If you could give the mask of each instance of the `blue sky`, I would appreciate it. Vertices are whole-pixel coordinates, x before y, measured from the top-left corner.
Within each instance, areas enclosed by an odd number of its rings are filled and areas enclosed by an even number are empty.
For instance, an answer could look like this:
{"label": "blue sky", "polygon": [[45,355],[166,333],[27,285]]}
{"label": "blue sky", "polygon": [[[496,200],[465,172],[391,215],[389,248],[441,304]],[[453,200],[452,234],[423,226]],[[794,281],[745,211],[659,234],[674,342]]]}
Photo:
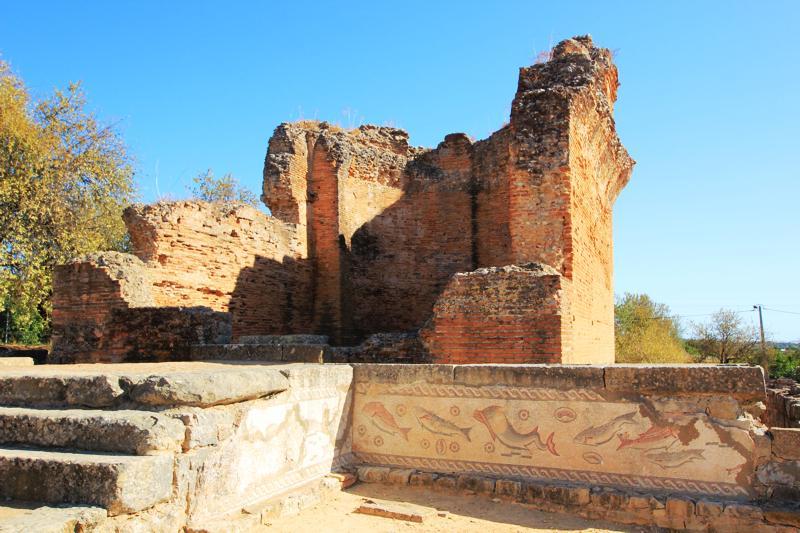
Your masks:
{"label": "blue sky", "polygon": [[[0,25],[0,52],[39,97],[74,80],[82,80],[93,110],[106,122],[117,122],[137,161],[137,179],[143,201],[184,196],[193,176],[210,166],[218,174],[230,172],[258,193],[267,140],[279,122],[313,117],[351,127],[363,123],[389,124],[409,130],[413,144],[435,146],[447,133],[461,131],[482,139],[507,120],[519,67],[532,63],[537,53],[571,35],[590,33],[598,44],[615,50],[622,83],[616,110],[619,134],[638,165],[615,207],[615,291],[646,292],[679,315],[703,315],[722,307],[747,310],[756,302],[777,310],[800,312],[800,53],[800,2],[552,2],[366,2],[313,4],[308,2],[15,2],[4,5]],[[800,315],[765,311],[765,328],[778,340],[800,340]]]}

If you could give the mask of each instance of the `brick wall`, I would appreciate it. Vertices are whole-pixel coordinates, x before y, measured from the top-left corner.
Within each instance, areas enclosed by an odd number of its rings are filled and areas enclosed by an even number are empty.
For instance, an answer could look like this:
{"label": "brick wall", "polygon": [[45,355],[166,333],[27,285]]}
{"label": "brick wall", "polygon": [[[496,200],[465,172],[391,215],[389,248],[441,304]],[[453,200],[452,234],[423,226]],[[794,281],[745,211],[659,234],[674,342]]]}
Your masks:
{"label": "brick wall", "polygon": [[119,362],[129,360],[166,360],[188,356],[188,347],[192,344],[227,342],[230,338],[230,316],[204,307],[195,308],[158,306],[153,295],[153,271],[135,256],[114,252],[104,252],[90,255],[67,265],[58,266],[54,271],[53,326],[52,343],[48,361],[62,363],[87,362]]}
{"label": "brick wall", "polygon": [[114,252],[105,252],[88,256],[82,260],[55,267],[53,276],[52,325],[50,360],[56,362],[71,361],[78,357],[98,355],[106,336],[105,328],[114,310],[155,304],[150,288],[152,282],[145,266],[137,257]]}
{"label": "brick wall", "polygon": [[134,254],[146,263],[153,286],[152,291],[156,305],[170,307],[204,307],[212,310],[232,313],[233,336],[265,333],[280,334],[310,329],[310,310],[307,300],[296,295],[308,293],[310,281],[310,267],[307,260],[305,229],[299,230],[297,225],[284,222],[248,206],[242,205],[184,201],[149,205],[134,205],[125,211],[124,218],[133,242]]}
{"label": "brick wall", "polygon": [[[377,332],[397,333],[418,330],[433,316],[439,327],[427,330],[429,344],[446,360],[472,357],[466,347],[503,326],[509,332],[504,339],[483,342],[487,348],[496,345],[496,360],[582,362],[613,362],[612,208],[617,195],[628,180],[633,163],[617,138],[612,113],[618,82],[610,51],[596,48],[588,37],[577,37],[556,45],[550,61],[521,69],[509,123],[487,139],[475,142],[463,134],[450,134],[434,149],[410,147],[407,133],[391,127],[363,126],[350,131],[313,120],[279,125],[270,140],[264,167],[263,199],[275,218],[248,207],[185,202],[131,207],[125,214],[137,256],[143,260],[152,282],[152,296],[156,306],[199,307],[232,314],[233,335],[311,333],[328,335],[335,345],[352,345]],[[467,313],[483,325],[466,322],[454,333],[455,316],[444,317],[444,303],[455,297],[487,303],[481,295],[457,292],[479,290],[489,276],[473,286],[452,276],[477,269],[534,263],[551,266],[562,278],[549,304],[560,306],[553,322],[546,322],[541,308],[520,306],[519,293],[542,285],[543,277],[534,282],[520,274],[524,287],[496,291],[498,309],[514,309],[514,319],[489,314],[480,319],[477,307]],[[443,335],[465,335],[463,346],[433,339],[438,331]]]}
{"label": "brick wall", "polygon": [[516,266],[479,269],[473,272],[456,274],[440,296],[433,309],[433,317],[421,334],[432,360],[442,363],[466,364],[471,363],[558,363],[571,349],[569,335],[562,335],[569,321],[568,303],[566,298],[569,282],[556,271],[547,265],[531,264],[521,267]]}

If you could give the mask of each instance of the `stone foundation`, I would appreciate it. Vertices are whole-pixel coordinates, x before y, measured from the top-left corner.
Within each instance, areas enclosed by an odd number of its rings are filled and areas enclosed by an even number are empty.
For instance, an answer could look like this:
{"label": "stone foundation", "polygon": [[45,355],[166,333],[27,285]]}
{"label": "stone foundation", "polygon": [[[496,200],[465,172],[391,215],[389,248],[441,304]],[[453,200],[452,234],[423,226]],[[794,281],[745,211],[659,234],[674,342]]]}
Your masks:
{"label": "stone foundation", "polygon": [[8,482],[0,485],[0,495],[14,499],[96,506],[109,516],[97,526],[102,532],[139,528],[172,531],[185,527],[197,531],[233,519],[254,522],[276,510],[271,502],[322,479],[332,471],[356,468],[364,481],[409,483],[439,489],[467,490],[513,499],[542,509],[628,523],[677,528],[721,530],[733,526],[773,532],[798,523],[792,505],[800,495],[800,429],[766,427],[757,419],[764,414],[765,389],[761,368],[737,366],[636,366],[332,364],[270,365],[208,362],[96,365],[51,365],[0,369],[0,471]]}

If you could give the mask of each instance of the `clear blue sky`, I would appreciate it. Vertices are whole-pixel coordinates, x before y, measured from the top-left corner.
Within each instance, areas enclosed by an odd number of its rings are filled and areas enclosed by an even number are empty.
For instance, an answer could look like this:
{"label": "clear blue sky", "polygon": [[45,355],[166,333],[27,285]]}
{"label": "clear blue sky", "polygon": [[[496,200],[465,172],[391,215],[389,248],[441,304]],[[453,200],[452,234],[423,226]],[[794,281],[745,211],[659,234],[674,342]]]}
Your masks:
{"label": "clear blue sky", "polygon": [[[276,124],[300,118],[319,118],[350,127],[363,122],[394,125],[409,130],[413,144],[434,146],[449,132],[464,132],[482,139],[506,121],[520,66],[531,64],[537,52],[571,35],[590,33],[599,44],[616,50],[622,85],[615,113],[620,137],[638,163],[630,183],[617,202],[615,214],[616,292],[646,292],[681,316],[709,313],[719,308],[749,309],[754,302],[780,310],[800,312],[800,2],[609,2],[462,2],[370,2],[317,6],[310,2],[8,2],[0,18],[0,52],[38,96],[75,80],[82,80],[93,110],[106,121],[118,121],[137,162],[137,177],[142,200],[184,196],[193,176],[210,166],[219,174],[230,172],[258,193],[267,141]],[[765,325],[777,340],[800,340],[800,316],[766,311]]]}

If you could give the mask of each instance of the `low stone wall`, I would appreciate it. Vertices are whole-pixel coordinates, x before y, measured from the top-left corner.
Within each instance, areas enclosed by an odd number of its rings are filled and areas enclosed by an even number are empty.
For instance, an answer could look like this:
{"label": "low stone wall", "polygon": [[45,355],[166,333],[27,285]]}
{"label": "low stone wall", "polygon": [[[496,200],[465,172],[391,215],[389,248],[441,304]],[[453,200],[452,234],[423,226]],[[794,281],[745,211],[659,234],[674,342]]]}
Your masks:
{"label": "low stone wall", "polygon": [[770,439],[764,426],[753,417],[761,414],[765,398],[764,379],[760,367],[670,366],[406,365],[356,365],[353,425],[353,451],[359,463],[416,469],[453,474],[472,474],[572,483],[654,493],[675,493],[738,500],[768,496],[774,478],[763,469],[770,461]]}
{"label": "low stone wall", "polygon": [[[339,469],[354,469],[363,481],[393,482],[485,493],[554,511],[621,522],[677,528],[778,531],[785,526],[800,526],[800,514],[790,506],[800,498],[800,429],[767,427],[757,418],[765,413],[765,386],[761,367],[684,365],[640,366],[361,364],[311,364],[261,365],[234,363],[170,363],[103,365],[49,365],[0,371],[0,444],[32,446],[51,461],[55,487],[66,487],[62,500],[101,506],[109,512],[99,531],[164,530],[210,531],[208,523],[229,531],[234,520],[263,518],[275,499]],[[112,478],[122,488],[116,492],[101,484],[72,490],[59,469],[71,468],[72,455],[64,456],[66,447],[85,451],[87,466],[113,460],[161,465],[152,471],[153,483],[143,486]],[[15,490],[24,490],[28,500],[55,497],[39,483],[4,486],[2,496],[19,497]],[[18,448],[0,449],[0,467],[20,469]],[[144,495],[150,499],[136,506],[122,507],[117,500]],[[161,492],[152,494],[156,481]]]}
{"label": "low stone wall", "polygon": [[352,369],[347,365],[261,365],[183,362],[100,365],[46,365],[1,369],[0,379],[0,477],[20,482],[0,484],[0,497],[55,504],[74,503],[101,507],[109,517],[91,531],[210,531],[206,525],[217,523],[216,531],[232,531],[225,520],[266,509],[274,498],[318,480],[351,461],[351,399]]}
{"label": "low stone wall", "polygon": [[767,386],[767,411],[765,414],[765,422],[771,427],[796,428],[800,428],[800,384],[791,379],[783,378],[771,380]]}

